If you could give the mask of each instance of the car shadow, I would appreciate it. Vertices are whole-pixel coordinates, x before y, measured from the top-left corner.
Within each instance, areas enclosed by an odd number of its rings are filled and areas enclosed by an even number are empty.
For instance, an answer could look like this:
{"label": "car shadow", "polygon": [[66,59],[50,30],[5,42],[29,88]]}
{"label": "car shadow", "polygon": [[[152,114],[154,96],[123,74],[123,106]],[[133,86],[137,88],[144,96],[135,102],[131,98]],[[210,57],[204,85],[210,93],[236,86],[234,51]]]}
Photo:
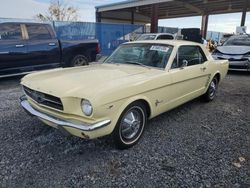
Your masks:
{"label": "car shadow", "polygon": [[[33,143],[34,142],[37,147],[42,149],[44,152],[53,153],[56,157],[58,153],[64,153],[64,155],[87,155],[85,154],[91,151],[92,155],[94,150],[106,152],[112,150],[116,150],[113,143],[111,135],[96,139],[92,140],[86,140],[72,136],[66,136],[58,130],[49,127],[40,122],[33,117],[28,119],[26,123],[35,126],[31,129],[30,127],[23,132],[23,134],[29,132],[30,134],[29,142]],[[162,114],[148,121],[148,125],[145,130],[146,134],[143,139],[152,136],[155,129],[166,129],[172,123],[178,120],[185,114],[191,109],[196,106],[201,106],[198,104],[202,103],[200,98],[197,98],[182,105],[176,108]],[[0,79],[0,89],[7,88],[12,88],[19,87],[22,76],[15,76],[17,77],[12,77]],[[140,143],[139,141],[138,145],[133,147],[139,147]],[[23,112],[22,115],[27,116]]]}
{"label": "car shadow", "polygon": [[[37,148],[42,148],[43,152],[49,153],[58,158],[62,158],[58,156],[58,154],[70,157],[71,155],[77,156],[95,154],[101,151],[105,153],[102,154],[106,155],[106,152],[113,151],[120,151],[116,149],[112,139],[112,135],[108,135],[103,137],[91,140],[82,139],[71,135],[66,135],[61,131],[48,126],[44,124],[34,117],[30,117],[26,122],[35,122],[35,124],[32,123],[32,128],[27,129],[23,132],[30,132],[29,139],[29,143],[35,143]],[[166,129],[175,121],[185,118],[185,114],[187,114],[188,110],[196,106],[202,103],[201,98],[197,98],[184,104],[149,120],[148,125],[145,129],[145,134],[137,145],[134,146],[135,148],[140,147],[144,139],[146,140],[153,135],[156,129]],[[22,112],[25,116],[24,112]]]}
{"label": "car shadow", "polygon": [[0,91],[1,89],[10,88],[14,88],[19,86],[20,84],[20,82],[23,76],[12,76],[14,77],[10,77],[0,78]]}
{"label": "car shadow", "polygon": [[234,75],[243,76],[250,75],[250,71],[237,71],[229,70],[228,73],[230,75]]}

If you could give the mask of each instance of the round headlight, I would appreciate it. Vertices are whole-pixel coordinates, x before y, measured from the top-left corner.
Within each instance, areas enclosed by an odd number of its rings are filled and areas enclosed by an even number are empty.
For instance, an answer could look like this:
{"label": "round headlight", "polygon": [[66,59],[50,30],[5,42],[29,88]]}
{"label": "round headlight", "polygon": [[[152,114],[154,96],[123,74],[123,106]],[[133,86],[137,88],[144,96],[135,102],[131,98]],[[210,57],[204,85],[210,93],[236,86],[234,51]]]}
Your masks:
{"label": "round headlight", "polygon": [[93,112],[93,108],[90,102],[91,101],[89,101],[85,99],[84,98],[81,102],[81,106],[82,110],[85,115],[90,116],[92,113]]}

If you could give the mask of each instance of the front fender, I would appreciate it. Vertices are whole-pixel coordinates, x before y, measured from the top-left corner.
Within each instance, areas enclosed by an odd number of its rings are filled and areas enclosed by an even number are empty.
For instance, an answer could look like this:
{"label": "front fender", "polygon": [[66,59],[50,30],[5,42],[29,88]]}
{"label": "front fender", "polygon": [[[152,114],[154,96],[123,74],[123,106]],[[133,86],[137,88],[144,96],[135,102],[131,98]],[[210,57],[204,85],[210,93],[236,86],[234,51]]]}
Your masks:
{"label": "front fender", "polygon": [[141,95],[135,95],[137,96],[130,97],[124,100],[123,100],[122,104],[119,109],[118,112],[119,116],[118,118],[120,117],[122,113],[125,109],[128,106],[132,103],[136,101],[142,100],[148,104],[150,112],[150,114],[149,119],[151,116],[152,112],[153,108],[152,110],[153,105],[149,99],[150,98],[145,97],[147,96]]}

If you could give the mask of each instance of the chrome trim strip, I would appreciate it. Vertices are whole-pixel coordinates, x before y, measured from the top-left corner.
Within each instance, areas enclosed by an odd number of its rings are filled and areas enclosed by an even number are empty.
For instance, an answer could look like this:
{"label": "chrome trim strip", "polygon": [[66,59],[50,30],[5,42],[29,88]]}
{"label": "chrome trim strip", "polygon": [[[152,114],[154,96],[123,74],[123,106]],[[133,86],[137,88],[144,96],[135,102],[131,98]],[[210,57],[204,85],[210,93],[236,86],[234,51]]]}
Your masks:
{"label": "chrome trim strip", "polygon": [[48,115],[44,113],[40,112],[32,107],[28,102],[26,97],[24,96],[23,95],[20,99],[21,106],[30,114],[37,117],[42,119],[53,123],[59,126],[71,127],[72,128],[78,129],[82,131],[92,131],[106,126],[110,124],[111,122],[111,120],[106,120],[102,121],[92,124],[77,124],[69,122],[65,120],[59,119]]}
{"label": "chrome trim strip", "polygon": [[250,71],[250,69],[245,68],[247,69],[240,69],[234,68],[230,68],[227,70],[234,71],[241,71],[245,72]]}
{"label": "chrome trim strip", "polygon": [[9,54],[9,52],[7,51],[2,51],[4,52],[0,52],[0,54]]}
{"label": "chrome trim strip", "polygon": [[15,76],[23,75],[28,74],[33,72],[37,72],[35,71],[28,71],[28,72],[14,73],[12,74],[0,75],[0,78],[10,77]]}

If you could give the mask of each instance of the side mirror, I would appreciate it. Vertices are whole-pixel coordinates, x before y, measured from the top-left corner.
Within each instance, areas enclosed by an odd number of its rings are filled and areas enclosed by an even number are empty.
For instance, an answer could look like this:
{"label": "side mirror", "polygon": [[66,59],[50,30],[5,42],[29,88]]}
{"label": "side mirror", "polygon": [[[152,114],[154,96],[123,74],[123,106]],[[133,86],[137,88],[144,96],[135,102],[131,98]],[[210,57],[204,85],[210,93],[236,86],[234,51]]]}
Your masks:
{"label": "side mirror", "polygon": [[182,63],[180,67],[181,68],[183,68],[187,66],[188,65],[188,61],[184,59],[183,61],[182,59]]}

